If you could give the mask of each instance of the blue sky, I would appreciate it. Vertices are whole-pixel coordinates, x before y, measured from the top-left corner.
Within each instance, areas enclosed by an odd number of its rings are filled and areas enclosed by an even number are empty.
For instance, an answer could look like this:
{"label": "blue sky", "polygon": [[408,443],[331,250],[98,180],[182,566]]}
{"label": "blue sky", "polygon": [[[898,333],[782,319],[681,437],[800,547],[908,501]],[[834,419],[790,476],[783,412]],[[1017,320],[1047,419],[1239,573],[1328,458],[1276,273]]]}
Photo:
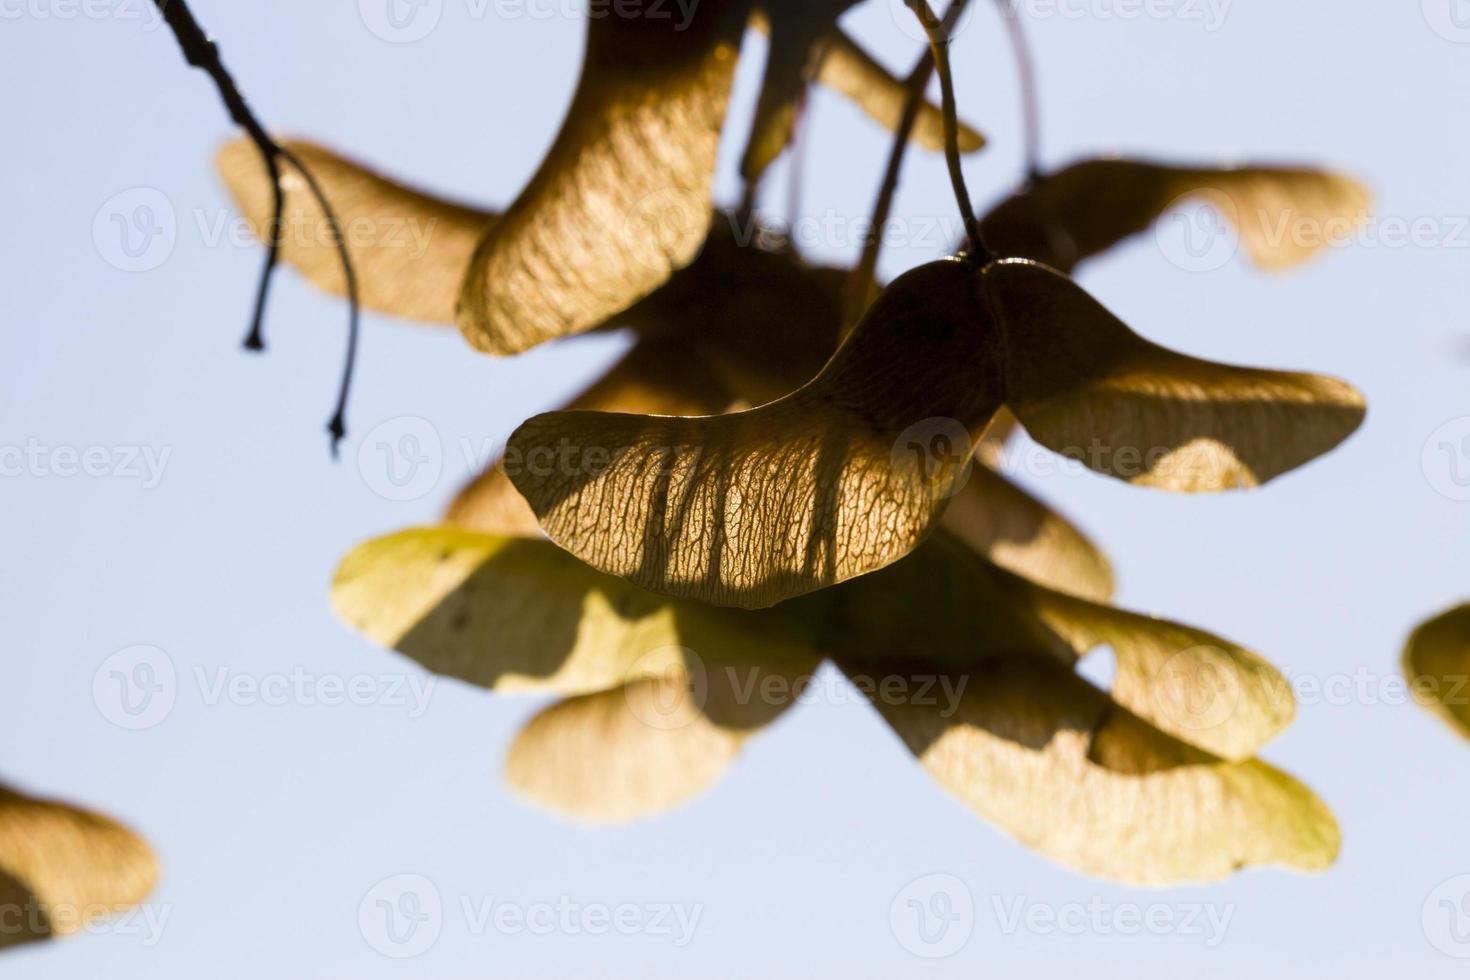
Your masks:
{"label": "blue sky", "polygon": [[[1112,150],[1182,160],[1254,159],[1332,164],[1367,181],[1378,218],[1362,235],[1290,275],[1262,275],[1234,259],[1202,273],[1177,266],[1177,238],[1144,236],[1084,270],[1082,283],[1143,335],[1202,357],[1334,373],[1362,387],[1371,403],[1365,427],[1334,454],[1253,494],[1176,498],[1088,476],[1022,477],[1090,531],[1115,559],[1123,604],[1201,625],[1258,649],[1298,683],[1300,717],[1265,757],[1307,781],[1335,809],[1346,839],[1338,866],[1316,878],[1257,870],[1219,887],[1137,891],[1089,880],[1047,863],[976,820],[926,778],[872,711],[837,695],[801,707],[753,743],[723,783],[689,807],[619,832],[578,830],[516,801],[498,782],[504,746],[536,705],[425,677],[336,623],[325,590],[336,559],[364,537],[433,519],[485,446],[594,376],[624,341],[601,336],[498,361],[474,355],[454,333],[368,318],[343,463],[328,462],[325,435],[343,343],[343,308],[285,273],[276,284],[264,359],[238,352],[261,254],[210,231],[232,215],[209,162],[231,131],[207,79],[188,70],[145,2],[0,1],[8,234],[0,239],[6,329],[0,333],[0,445],[42,458],[0,478],[6,673],[0,702],[0,773],[29,789],[93,804],[130,821],[157,845],[165,873],[144,921],[5,957],[15,977],[355,977],[821,975],[1118,976],[1458,975],[1467,948],[1435,916],[1466,894],[1469,745],[1392,691],[1402,639],[1415,621],[1470,594],[1464,551],[1470,519],[1453,450],[1470,417],[1470,19],[1449,0],[1390,5],[1209,3],[1205,0],[1032,0],[1027,9],[1040,75],[1046,161]],[[575,80],[583,24],[571,0],[440,0],[423,37],[393,39],[376,1],[199,3],[195,6],[264,119],[280,132],[311,136],[446,193],[495,206],[511,200],[549,143]],[[977,201],[998,197],[1019,175],[1020,133],[1011,62],[993,12],[981,4],[956,46],[961,108],[993,141],[966,169]],[[868,212],[888,140],[848,105],[819,93],[807,138],[803,213],[845,221]],[[383,957],[358,921],[385,879],[428,880],[441,903],[435,941],[413,960]],[[377,425],[424,419],[441,444],[439,475],[405,501],[386,498],[358,450]],[[916,959],[889,920],[920,878],[971,899],[967,941],[946,959]],[[520,909],[679,911],[692,927],[546,935],[493,918],[502,903]],[[172,672],[171,706],[143,728],[121,726],[97,686],[143,662]],[[107,242],[118,197],[172,216],[172,246],[139,272]],[[888,64],[905,69],[918,50],[899,0],[868,0],[845,20]],[[918,221],[953,214],[940,159],[914,153],[894,213]],[[938,253],[940,244],[919,236],[883,259],[889,276]],[[746,119],[759,58],[744,62],[732,128]],[[812,254],[850,260],[851,242],[828,233]],[[1133,907],[1172,924],[1129,931]],[[766,203],[785,207],[783,165]],[[1428,233],[1409,243],[1392,230],[1416,223]],[[729,151],[720,196],[736,194]]]}

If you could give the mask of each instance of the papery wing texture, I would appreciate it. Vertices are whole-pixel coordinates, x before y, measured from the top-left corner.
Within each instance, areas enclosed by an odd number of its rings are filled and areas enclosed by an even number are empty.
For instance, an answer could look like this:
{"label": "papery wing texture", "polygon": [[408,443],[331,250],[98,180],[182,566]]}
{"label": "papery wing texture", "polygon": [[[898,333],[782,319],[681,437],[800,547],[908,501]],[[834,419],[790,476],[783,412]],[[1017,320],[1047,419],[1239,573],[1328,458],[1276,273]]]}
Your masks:
{"label": "papery wing texture", "polygon": [[1228,759],[1247,759],[1288,725],[1295,715],[1295,701],[1286,679],[1259,655],[1203,630],[1034,587],[1024,589],[1037,617],[1081,655],[1104,645],[1112,650],[1118,668],[1109,694],[1118,703],[1164,733]]}
{"label": "papery wing texture", "polygon": [[1110,563],[1098,547],[1066,518],[999,473],[977,461],[962,489],[953,495],[942,519],[942,526],[975,551],[986,556],[1000,566],[1043,585],[1098,601],[1107,601],[1114,592],[1114,577]]}
{"label": "papery wing texture", "polygon": [[[438,324],[453,323],[455,297],[478,238],[497,218],[494,213],[453,203],[401,184],[313,143],[287,140],[284,144],[314,175],[338,218],[358,280],[360,299],[364,308],[412,320]],[[298,172],[282,160],[284,200],[281,259],[296,268],[317,287],[339,296],[346,292],[334,231]],[[267,171],[255,146],[243,136],[222,146],[216,158],[217,171],[255,235],[265,241],[273,215],[273,193]]]}
{"label": "papery wing texture", "polygon": [[[821,662],[813,649],[772,661],[768,651],[750,650],[749,657],[721,662],[686,653],[686,662],[655,676],[637,678],[618,688],[564,700],[543,710],[520,731],[507,758],[506,780],[534,801],[571,816],[596,823],[623,822],[676,806],[706,789],[728,769],[743,743],[791,707]],[[748,620],[772,616],[771,612],[745,612]]]}
{"label": "papery wing texture", "polygon": [[[601,378],[570,401],[564,410],[589,410],[657,415],[704,415],[721,413],[730,406],[733,396],[706,362],[705,356],[688,341],[674,338],[639,341]],[[445,513],[446,523],[491,534],[518,536],[539,536],[540,530],[533,512],[512,483],[506,472],[506,460],[500,457],[458,493]],[[517,466],[525,461],[511,460]]]}
{"label": "papery wing texture", "polygon": [[[360,545],[340,563],[332,587],[332,604],[343,621],[378,643],[410,657],[434,673],[502,692],[581,694],[611,689],[634,679],[687,668],[690,650],[710,669],[727,664],[804,664],[812,659],[813,608],[794,607],[761,617],[657,596],[619,578],[600,573],[548,542],[483,535],[453,527],[401,531]],[[707,706],[723,722],[731,722],[717,687]]]}
{"label": "papery wing texture", "polygon": [[[933,778],[971,810],[1038,853],[1081,872],[1129,884],[1156,885],[1220,880],[1247,866],[1274,865],[1304,871],[1323,870],[1335,860],[1341,837],[1329,809],[1306,787],[1290,776],[1260,761],[1227,761],[1173,739],[1118,705],[1062,664],[1042,659],[1014,658],[990,662],[974,670],[956,703],[921,704],[915,699],[872,698],[877,708]],[[863,689],[876,690],[878,681],[866,667],[847,670]],[[911,684],[926,679],[916,672]]]}
{"label": "papery wing texture", "polygon": [[744,4],[735,0],[708,0],[697,5],[686,27],[674,18],[602,16],[590,18],[582,74],[562,129],[529,185],[477,245],[459,295],[457,323],[473,347],[494,354],[513,354],[553,338],[588,330],[652,291],[696,254],[709,226],[711,181],[744,20]]}
{"label": "papery wing texture", "polygon": [[1140,485],[1182,492],[1207,492],[1259,485],[1334,448],[1358,427],[1366,411],[1363,397],[1347,383],[1321,375],[1228,366],[1181,355],[1141,338],[1066,277],[1034,263],[1009,259],[986,268],[987,294],[1005,333],[1005,401],[1036,441],[1095,470]]}
{"label": "papery wing texture", "polygon": [[1284,678],[1265,660],[1232,642],[1193,627],[1130,612],[1048,589],[1007,571],[971,551],[946,532],[938,532],[906,559],[842,586],[832,610],[822,644],[834,657],[879,669],[920,661],[960,675],[987,661],[1015,656],[1071,664],[1105,644],[1118,664],[1110,697],[1157,729],[1196,747],[1228,758],[1247,758],[1284,728],[1294,715],[1294,702]]}
{"label": "papery wing texture", "polygon": [[1365,218],[1370,198],[1364,185],[1346,176],[1311,168],[1254,166],[1232,167],[1179,166],[1127,159],[1093,159],[1077,162],[1036,182],[997,205],[981,222],[987,243],[1004,256],[1029,258],[1065,272],[1149,227],[1173,205],[1191,199],[1212,204],[1219,218],[1233,225],[1248,258],[1261,268],[1278,269],[1298,264],[1329,243],[1346,241],[1355,226]]}
{"label": "papery wing texture", "polygon": [[518,792],[544,807],[591,824],[623,823],[680,805],[710,787],[733,764],[746,735],[709,721],[690,696],[686,679],[660,676],[638,680],[618,688],[559,701],[538,713],[519,733],[508,752],[504,778]]}
{"label": "papery wing texture", "polygon": [[120,913],[143,901],[153,888],[157,875],[156,861],[149,846],[133,832],[104,816],[62,803],[36,799],[0,785],[0,903],[8,912],[5,928],[0,930],[0,948],[78,931],[102,916]]}
{"label": "papery wing texture", "polygon": [[1443,612],[1418,626],[1410,636],[1402,656],[1403,669],[1417,700],[1439,715],[1460,735],[1470,738],[1470,603]]}
{"label": "papery wing texture", "polygon": [[[773,400],[792,391],[818,372],[836,346],[842,316],[841,275],[837,270],[808,267],[792,254],[739,244],[732,222],[717,220],[699,257],[652,294],[612,321],[632,329],[641,339],[611,370],[561,409],[677,416],[712,415]],[[497,459],[456,497],[446,515],[447,522],[493,534],[532,535],[541,533],[534,515],[505,473],[505,460]]]}
{"label": "papery wing texture", "polygon": [[[971,435],[995,409],[993,363],[972,270],[960,261],[932,263],[902,276],[879,298],[855,333],[815,380],[787,397],[755,410],[712,418],[678,419],[572,412],[536,416],[518,429],[509,443],[524,457],[559,450],[556,464],[512,475],[548,535],[591,565],[660,592],[726,605],[761,607],[871,571],[905,554],[929,532],[969,458]],[[919,452],[911,455],[904,438],[909,428],[940,416],[959,430],[946,436],[943,453],[925,454],[935,439],[918,440]],[[910,357],[916,345],[926,357]]]}

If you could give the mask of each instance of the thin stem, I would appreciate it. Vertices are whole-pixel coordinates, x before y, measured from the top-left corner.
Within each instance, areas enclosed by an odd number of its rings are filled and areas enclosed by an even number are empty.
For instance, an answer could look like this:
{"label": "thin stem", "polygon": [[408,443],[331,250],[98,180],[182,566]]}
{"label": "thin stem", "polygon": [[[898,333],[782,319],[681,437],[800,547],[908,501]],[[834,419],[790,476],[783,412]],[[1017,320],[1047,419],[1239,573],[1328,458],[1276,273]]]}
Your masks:
{"label": "thin stem", "polygon": [[359,318],[360,304],[357,278],[345,245],[345,236],[340,222],[316,178],[291,151],[281,148],[279,155],[300,172],[330,225],[341,265],[349,301],[349,323],[348,340],[338,398],[333,415],[327,427],[332,436],[331,451],[335,459],[338,455],[340,442],[345,437],[345,413],[354,372],[359,336]]}
{"label": "thin stem", "polygon": [[850,274],[847,284],[846,307],[846,322],[853,323],[865,308],[883,241],[883,230],[890,214],[907,148],[923,102],[924,93],[934,68],[933,51],[927,47],[905,80],[906,95],[899,122],[894,130],[894,136],[884,175],[874,207],[868,233],[859,261]]}
{"label": "thin stem", "polygon": [[[949,52],[950,28],[936,17],[926,0],[904,0],[918,18],[929,40],[940,82],[945,139],[945,157],[953,190],[974,258],[982,264],[992,261],[995,256],[985,245],[963,175],[958,144],[957,110]],[[955,0],[954,7],[962,6],[965,0]]]}
{"label": "thin stem", "polygon": [[787,198],[787,219],[790,227],[795,228],[800,219],[803,194],[803,180],[805,168],[807,142],[807,116],[810,88],[809,84],[804,84],[794,106],[792,133],[788,146]]}
{"label": "thin stem", "polygon": [[997,5],[1006,26],[1018,73],[1022,104],[1026,174],[1029,181],[1035,182],[1043,176],[1040,160],[1040,135],[1039,104],[1034,61],[1026,36],[1019,7],[1011,0],[997,0]]}
{"label": "thin stem", "polygon": [[[876,272],[877,261],[882,249],[883,232],[895,197],[902,166],[934,67],[933,49],[927,47],[904,81],[905,97],[883,178],[859,261],[849,276],[846,300],[846,318],[848,323],[855,321],[865,306]],[[946,33],[953,29],[969,0],[954,0],[946,11],[941,25]]]}
{"label": "thin stem", "polygon": [[273,276],[279,258],[284,208],[284,200],[278,154],[264,150],[257,145],[261,150],[263,162],[267,169],[273,192],[272,218],[267,234],[265,262],[259,278],[256,298],[249,331],[243,345],[247,350],[260,351],[265,349],[263,330],[264,313]]}
{"label": "thin stem", "polygon": [[355,272],[346,248],[340,225],[319,184],[302,162],[273,139],[251,110],[240,90],[220,58],[218,46],[208,37],[190,11],[185,0],[153,0],[179,43],[187,63],[206,72],[214,83],[231,119],[244,130],[262,156],[273,189],[273,214],[267,238],[267,253],[258,288],[249,332],[243,344],[248,350],[264,349],[263,320],[271,281],[278,264],[281,243],[284,207],[281,161],[286,160],[300,172],[333,228],[349,297],[349,338],[343,376],[335,412],[327,426],[333,437],[331,448],[335,459],[345,431],[345,408],[356,359],[360,305]]}

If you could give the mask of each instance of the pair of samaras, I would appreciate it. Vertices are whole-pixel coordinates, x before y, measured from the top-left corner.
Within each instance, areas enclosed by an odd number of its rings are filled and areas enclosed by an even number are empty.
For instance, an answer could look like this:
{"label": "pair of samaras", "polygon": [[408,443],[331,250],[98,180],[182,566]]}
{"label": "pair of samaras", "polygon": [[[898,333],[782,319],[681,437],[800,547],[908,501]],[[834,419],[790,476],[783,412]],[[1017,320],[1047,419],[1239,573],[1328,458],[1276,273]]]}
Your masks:
{"label": "pair of samaras", "polygon": [[877,570],[909,553],[932,532],[969,465],[971,446],[1004,405],[1038,442],[1096,471],[1142,485],[1189,493],[1255,486],[1330,450],[1357,427],[1365,413],[1361,395],[1342,381],[1315,375],[1227,366],[1177,354],[1138,336],[1065,276],[1031,261],[1005,260],[981,265],[959,258],[922,265],[889,285],[818,376],[787,396],[753,410],[715,417],[680,418],[561,411],[532,418],[517,430],[508,444],[519,465],[509,474],[551,538],[593,566],[658,592],[748,608],[765,606]]}
{"label": "pair of samaras", "polygon": [[[794,706],[825,657],[847,675],[941,786],[978,815],[1045,856],[1083,872],[1121,881],[1152,884],[1220,879],[1243,867],[1269,865],[1319,871],[1337,855],[1338,830],[1329,811],[1304,785],[1253,755],[1290,722],[1295,708],[1285,678],[1256,654],[1207,632],[1057,592],[1002,570],[944,531],[932,536],[912,556],[872,575],[768,609],[740,610],[658,595],[588,567],[548,542],[442,527],[399,532],[361,545],[341,562],[333,587],[334,606],[347,623],[432,670],[496,692],[561,695],[524,727],[509,750],[505,776],[522,794],[561,813],[596,822],[622,822],[682,803],[711,787],[729,768],[745,743]],[[1092,686],[1073,670],[1079,659],[1104,646],[1113,651],[1118,673],[1109,693]]]}

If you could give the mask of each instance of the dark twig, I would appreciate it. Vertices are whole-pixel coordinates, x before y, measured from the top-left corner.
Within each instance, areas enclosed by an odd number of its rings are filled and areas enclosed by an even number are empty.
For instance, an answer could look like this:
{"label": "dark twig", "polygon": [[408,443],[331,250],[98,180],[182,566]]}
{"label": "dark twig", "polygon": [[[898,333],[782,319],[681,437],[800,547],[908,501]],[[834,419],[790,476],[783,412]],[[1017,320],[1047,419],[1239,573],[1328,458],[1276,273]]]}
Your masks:
{"label": "dark twig", "polygon": [[1034,183],[1043,176],[1040,160],[1040,135],[1039,104],[1034,61],[1026,38],[1021,12],[1012,0],[997,0],[997,5],[1006,26],[1019,77],[1023,118],[1025,163],[1027,179]]}
{"label": "dark twig", "polygon": [[[941,86],[946,161],[953,190],[974,258],[983,264],[993,260],[993,253],[986,247],[964,179],[960,158],[956,102],[949,53],[949,46],[951,29],[947,19],[943,22],[936,16],[926,0],[904,0],[918,18],[929,40]],[[956,0],[955,6],[960,6],[963,0]]]}
{"label": "dark twig", "polygon": [[318,182],[305,166],[266,132],[221,60],[217,44],[207,36],[183,0],[153,0],[181,46],[187,64],[205,71],[214,83],[231,119],[246,132],[265,163],[273,191],[273,215],[267,236],[267,254],[258,289],[250,329],[243,346],[251,350],[264,350],[263,321],[271,280],[279,260],[284,208],[281,161],[285,160],[300,172],[331,226],[346,283],[349,302],[349,337],[342,381],[335,411],[328,425],[334,459],[345,432],[345,408],[356,358],[360,304],[355,274],[340,225]]}
{"label": "dark twig", "polygon": [[787,200],[786,207],[789,226],[794,229],[800,220],[803,192],[803,181],[806,159],[810,82],[802,85],[800,93],[794,103],[792,131],[788,146]]}
{"label": "dark twig", "polygon": [[883,231],[890,214],[908,144],[923,102],[925,90],[933,72],[934,64],[932,50],[926,49],[905,80],[906,95],[900,119],[894,130],[893,142],[859,261],[850,274],[847,284],[846,319],[849,324],[855,321],[865,308],[883,241]]}
{"label": "dark twig", "polygon": [[332,436],[332,454],[337,457],[339,444],[346,432],[345,413],[354,372],[359,336],[359,315],[360,307],[358,285],[354,268],[347,256],[341,224],[314,175],[303,164],[295,154],[281,147],[279,154],[302,175],[321,208],[332,230],[342,263],[344,279],[349,301],[349,329],[344,368],[334,413],[328,424],[328,430]]}
{"label": "dark twig", "polygon": [[[894,199],[903,162],[912,132],[923,104],[924,94],[934,69],[933,50],[927,47],[904,81],[906,93],[899,121],[894,130],[894,139],[860,258],[849,278],[846,310],[848,323],[855,321],[866,304],[867,296],[875,277],[877,261],[882,247],[883,233]],[[952,30],[969,0],[955,0],[946,11],[941,27],[947,32]]]}

